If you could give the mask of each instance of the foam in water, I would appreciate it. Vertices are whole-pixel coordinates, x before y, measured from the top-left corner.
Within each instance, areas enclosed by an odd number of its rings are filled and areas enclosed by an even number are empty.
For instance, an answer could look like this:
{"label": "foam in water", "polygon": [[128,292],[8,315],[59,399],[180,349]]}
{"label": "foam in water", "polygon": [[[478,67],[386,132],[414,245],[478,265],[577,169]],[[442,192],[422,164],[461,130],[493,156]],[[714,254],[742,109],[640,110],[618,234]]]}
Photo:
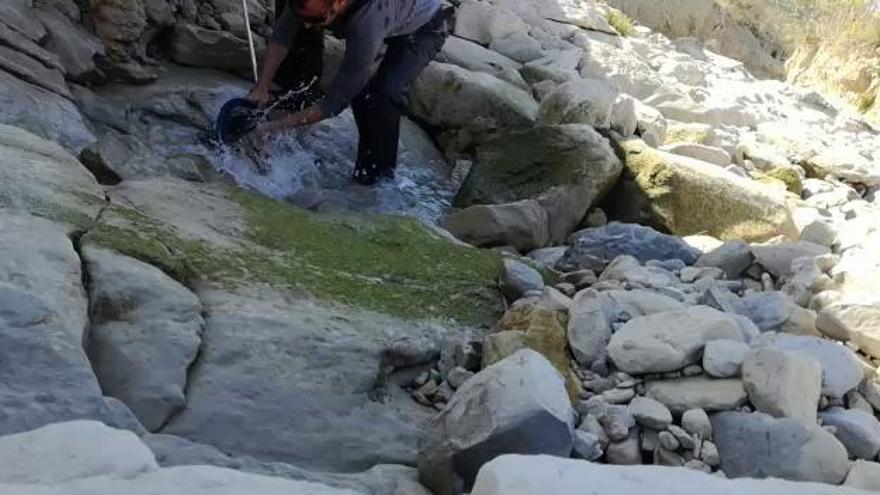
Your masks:
{"label": "foam in water", "polygon": [[342,210],[410,215],[433,224],[450,205],[453,194],[449,167],[436,157],[423,156],[414,145],[411,150],[402,144],[396,178],[371,186],[362,186],[351,180],[356,152],[357,134],[350,111],[340,116],[309,128],[290,131],[270,139],[263,151],[262,164],[266,171],[261,173],[253,160],[240,153],[222,149],[208,156],[217,169],[231,176],[238,184],[275,199],[286,200],[303,207],[319,211],[338,211]]}

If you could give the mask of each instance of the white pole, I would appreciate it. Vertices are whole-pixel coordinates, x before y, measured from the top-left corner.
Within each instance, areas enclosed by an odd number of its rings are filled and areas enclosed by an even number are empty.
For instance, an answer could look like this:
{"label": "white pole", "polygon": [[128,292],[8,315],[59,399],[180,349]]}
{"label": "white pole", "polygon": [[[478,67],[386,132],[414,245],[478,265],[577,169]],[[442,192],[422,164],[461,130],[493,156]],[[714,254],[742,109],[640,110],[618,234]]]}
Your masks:
{"label": "white pole", "polygon": [[247,0],[242,0],[244,18],[248,40],[253,72],[254,81],[258,82],[258,69],[253,38],[250,25],[248,11]]}

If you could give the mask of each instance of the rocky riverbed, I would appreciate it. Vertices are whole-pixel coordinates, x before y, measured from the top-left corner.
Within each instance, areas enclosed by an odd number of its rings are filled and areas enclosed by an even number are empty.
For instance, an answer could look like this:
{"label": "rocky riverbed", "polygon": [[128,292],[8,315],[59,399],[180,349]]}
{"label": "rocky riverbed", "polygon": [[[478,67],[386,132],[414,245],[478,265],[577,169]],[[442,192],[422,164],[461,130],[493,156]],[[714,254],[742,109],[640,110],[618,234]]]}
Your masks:
{"label": "rocky riverbed", "polygon": [[[261,174],[249,158],[218,149],[205,139],[219,106],[248,90],[249,59],[238,2],[204,0],[6,0],[0,7],[0,493],[26,494],[182,493],[435,494],[579,493],[585,485],[616,493],[854,494],[880,490],[880,202],[880,132],[853,110],[817,92],[777,81],[782,65],[751,32],[716,16],[712,0],[678,0],[676,10],[721,27],[716,34],[663,22],[671,7],[655,1],[462,0],[455,34],[414,86],[401,139],[401,167],[395,180],[367,189],[349,181],[357,137],[349,114],[273,141]],[[254,34],[261,47],[269,29],[274,1],[248,0]],[[332,74],[343,47],[328,38],[327,73]],[[629,22],[616,7],[672,36]]]}

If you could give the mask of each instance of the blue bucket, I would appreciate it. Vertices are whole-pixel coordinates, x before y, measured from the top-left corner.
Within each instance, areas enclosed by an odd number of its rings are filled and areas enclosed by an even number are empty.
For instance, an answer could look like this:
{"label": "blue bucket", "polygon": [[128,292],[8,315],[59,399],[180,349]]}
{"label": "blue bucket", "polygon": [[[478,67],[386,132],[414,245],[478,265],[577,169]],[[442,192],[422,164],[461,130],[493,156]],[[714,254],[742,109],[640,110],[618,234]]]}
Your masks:
{"label": "blue bucket", "polygon": [[225,103],[218,114],[214,128],[214,140],[225,145],[232,145],[237,143],[240,139],[251,131],[258,125],[261,113],[256,102],[244,98],[234,98]]}

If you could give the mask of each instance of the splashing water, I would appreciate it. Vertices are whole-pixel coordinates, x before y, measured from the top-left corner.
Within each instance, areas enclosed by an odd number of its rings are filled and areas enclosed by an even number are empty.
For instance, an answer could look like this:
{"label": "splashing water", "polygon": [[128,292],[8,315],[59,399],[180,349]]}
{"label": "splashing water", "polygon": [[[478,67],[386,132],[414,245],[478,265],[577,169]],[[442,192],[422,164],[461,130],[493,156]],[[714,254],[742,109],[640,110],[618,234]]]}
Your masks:
{"label": "splashing water", "polygon": [[222,149],[208,157],[217,169],[231,176],[238,184],[279,200],[285,200],[302,207],[317,211],[357,211],[409,215],[429,223],[435,223],[441,214],[449,208],[454,191],[450,177],[450,169],[425,135],[411,123],[405,121],[402,127],[402,145],[395,179],[383,181],[373,186],[358,185],[351,179],[356,153],[357,133],[351,113],[346,112],[338,117],[309,128],[290,131],[271,140],[264,151],[262,165],[267,171],[261,174],[256,163],[244,154]]}

